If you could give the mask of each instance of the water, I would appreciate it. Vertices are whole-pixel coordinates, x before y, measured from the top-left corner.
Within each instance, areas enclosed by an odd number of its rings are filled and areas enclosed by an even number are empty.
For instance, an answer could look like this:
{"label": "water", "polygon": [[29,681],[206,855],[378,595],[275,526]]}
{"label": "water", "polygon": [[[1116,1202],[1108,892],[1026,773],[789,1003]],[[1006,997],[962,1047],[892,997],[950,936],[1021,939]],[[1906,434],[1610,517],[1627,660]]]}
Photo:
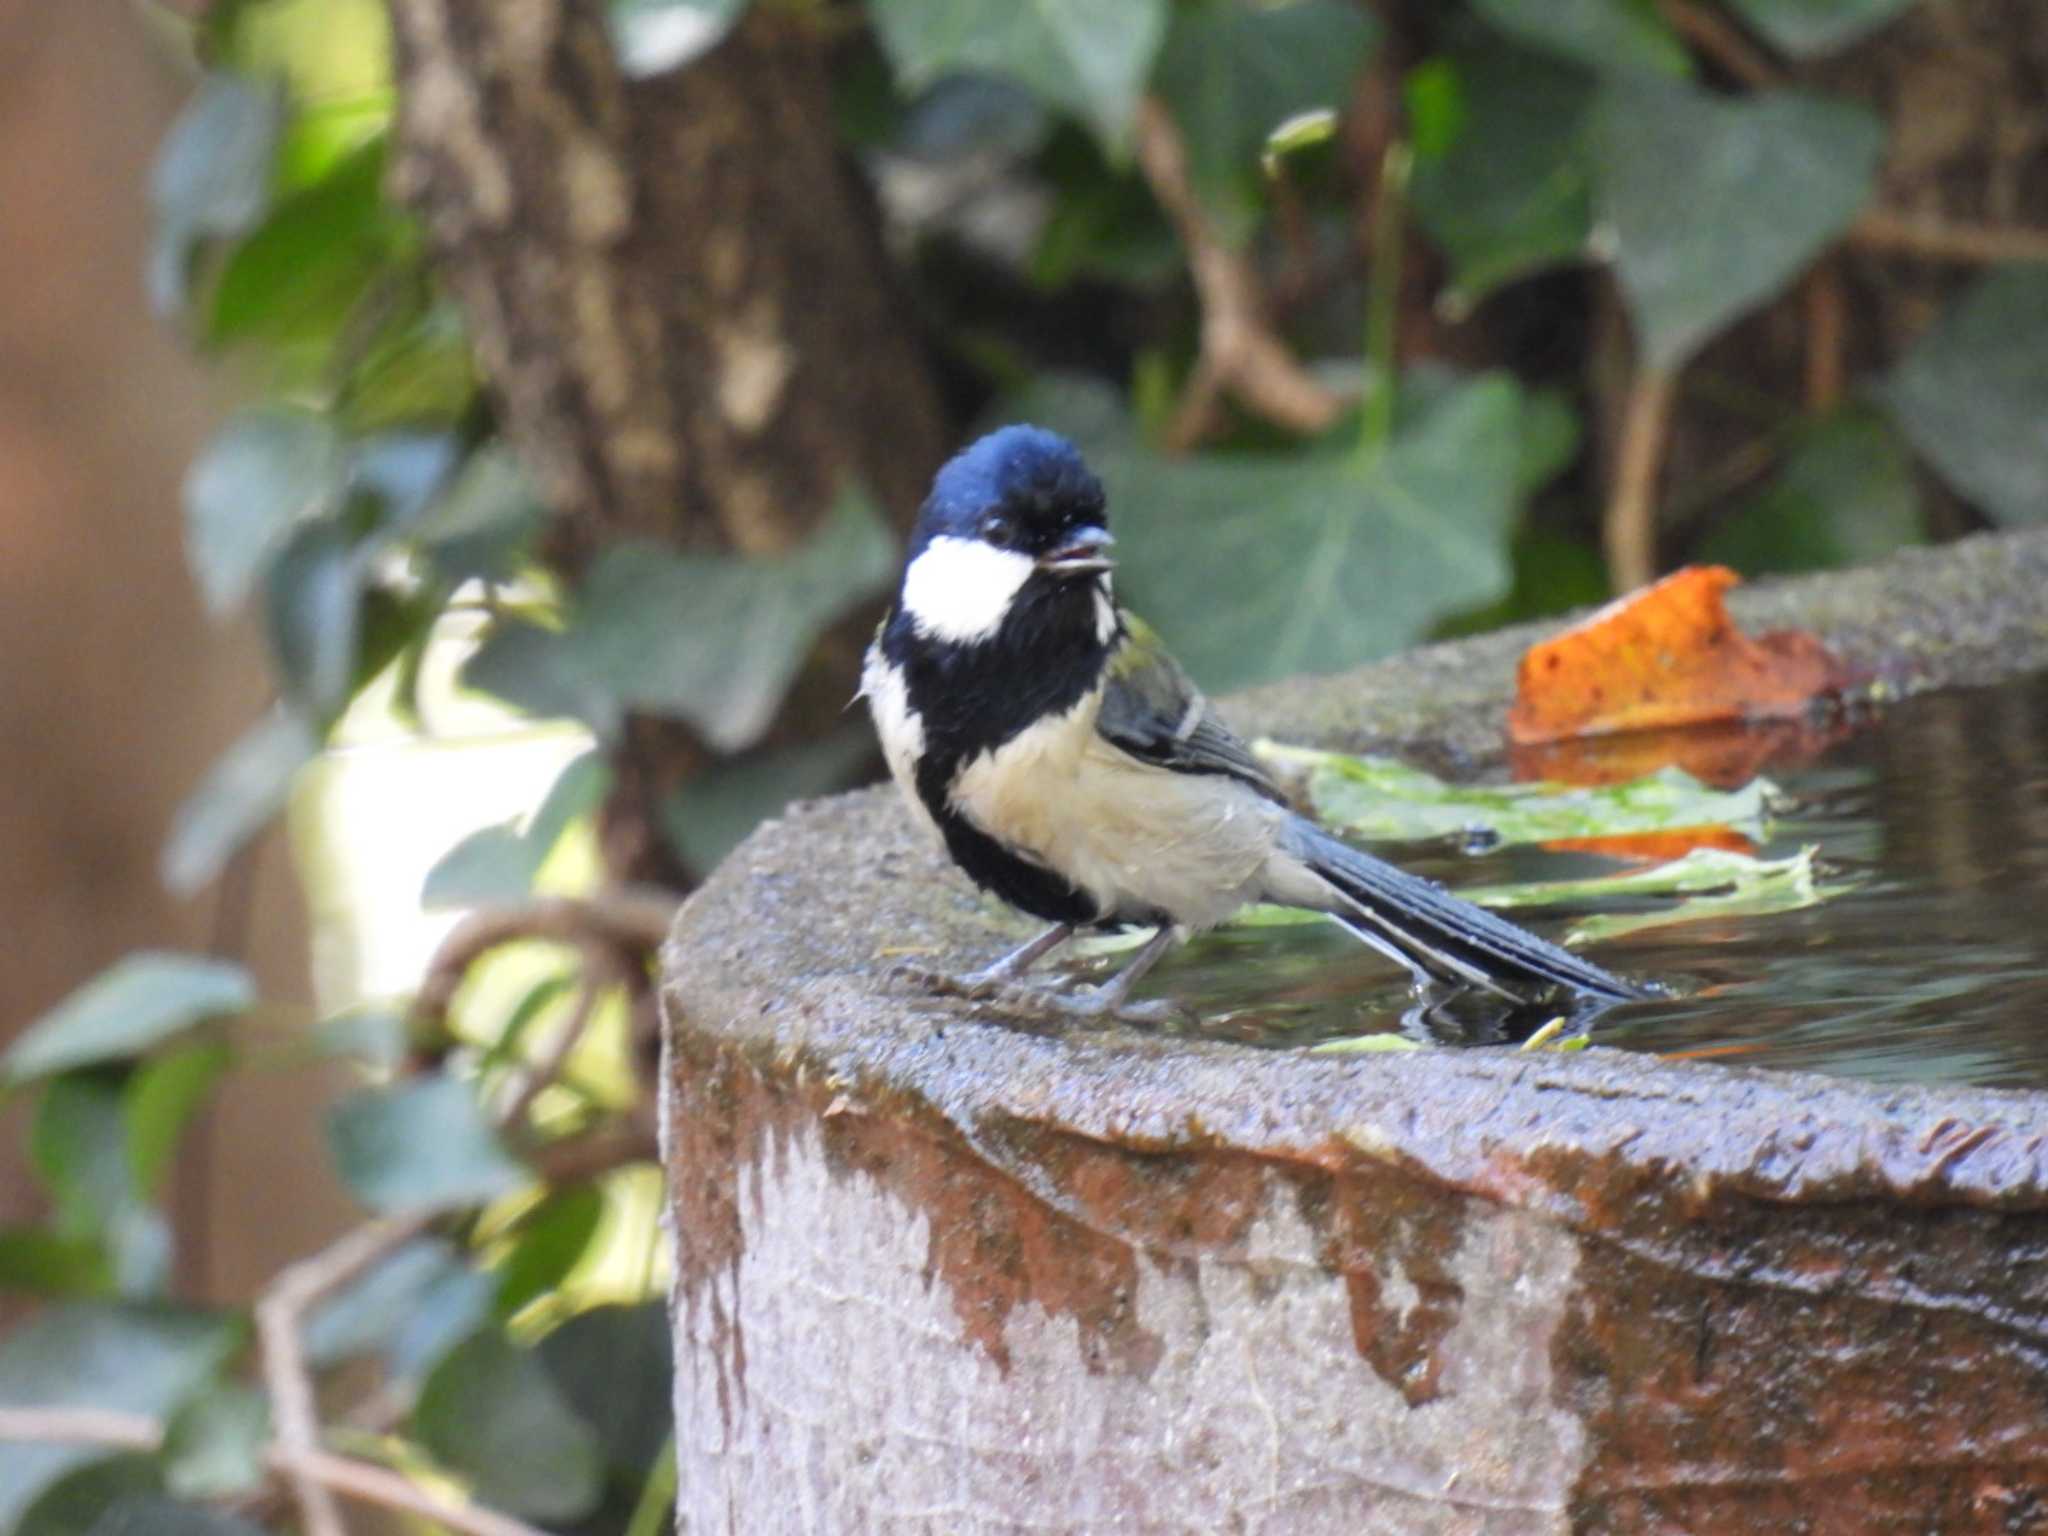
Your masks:
{"label": "water", "polygon": [[[1826,875],[1863,881],[1851,892],[1806,910],[1678,924],[1594,945],[1584,952],[1615,971],[1665,982],[1677,996],[1615,1008],[1595,1028],[1599,1043],[1666,1056],[1805,1070],[1885,1082],[1934,1081],[2008,1087],[2048,1087],[2048,675],[1993,689],[1926,696],[1891,708],[1807,767],[1765,769],[1795,800],[1758,853],[1780,858],[1817,843]],[[1198,1034],[1284,1048],[1399,1028],[1411,1002],[1403,975],[1329,923],[1226,931],[1202,939],[1160,969],[1147,995],[1171,995],[1202,1011]],[[1633,867],[1591,856],[1522,849],[1475,858],[1432,846],[1381,852],[1451,885],[1562,878]],[[1554,938],[1568,928],[1573,912],[1507,914]],[[1470,1017],[1478,1003],[1460,1010],[1481,1035],[1526,1030],[1529,1021]]]}

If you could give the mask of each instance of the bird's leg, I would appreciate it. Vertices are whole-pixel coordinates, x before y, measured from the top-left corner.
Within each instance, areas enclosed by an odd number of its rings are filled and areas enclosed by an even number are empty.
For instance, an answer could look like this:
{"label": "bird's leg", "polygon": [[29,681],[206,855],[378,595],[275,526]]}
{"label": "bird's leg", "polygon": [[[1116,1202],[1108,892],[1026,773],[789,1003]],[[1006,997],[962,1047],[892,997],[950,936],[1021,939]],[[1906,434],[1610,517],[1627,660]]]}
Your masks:
{"label": "bird's leg", "polygon": [[1074,932],[1073,924],[1059,923],[983,968],[958,978],[964,988],[999,988],[1012,982],[1047,954],[1069,940]]}
{"label": "bird's leg", "polygon": [[892,975],[919,984],[938,994],[978,1000],[987,1000],[1019,993],[1029,995],[1033,990],[1014,986],[1015,980],[1045,955],[1072,937],[1074,925],[1064,923],[1055,925],[982,969],[962,975],[954,975],[921,966],[901,965],[892,968]]}
{"label": "bird's leg", "polygon": [[1172,1001],[1163,999],[1139,1004],[1127,1002],[1132,987],[1185,935],[1175,924],[1163,924],[1116,976],[1099,986],[1059,1001],[1060,1012],[1084,1018],[1113,1017],[1132,1022],[1157,1023],[1185,1017],[1187,1012]]}

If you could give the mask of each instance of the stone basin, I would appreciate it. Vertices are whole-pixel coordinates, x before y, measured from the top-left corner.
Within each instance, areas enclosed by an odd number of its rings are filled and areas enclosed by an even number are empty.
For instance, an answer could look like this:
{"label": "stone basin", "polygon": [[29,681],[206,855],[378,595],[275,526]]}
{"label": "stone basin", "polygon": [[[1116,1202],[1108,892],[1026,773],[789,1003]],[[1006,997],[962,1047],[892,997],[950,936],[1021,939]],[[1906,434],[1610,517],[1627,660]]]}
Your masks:
{"label": "stone basin", "polygon": [[[1659,1060],[1596,1047],[1573,1055],[1478,1050],[1330,1057],[1114,1029],[1052,1030],[911,991],[885,974],[899,955],[979,962],[1015,936],[880,790],[808,804],[758,831],[685,906],[664,956],[664,1138],[672,1192],[679,1528],[692,1533],[1084,1533],[1993,1532],[2048,1530],[2048,1095],[1847,1080]],[[1738,591],[1744,626],[1808,625],[1889,693],[1998,680],[2048,665],[2048,532],[1978,539],[1862,571]],[[1408,752],[1480,772],[1498,763],[1501,715],[1528,629],[1416,652],[1339,678],[1290,683],[1228,701],[1239,727],[1312,744]]]}

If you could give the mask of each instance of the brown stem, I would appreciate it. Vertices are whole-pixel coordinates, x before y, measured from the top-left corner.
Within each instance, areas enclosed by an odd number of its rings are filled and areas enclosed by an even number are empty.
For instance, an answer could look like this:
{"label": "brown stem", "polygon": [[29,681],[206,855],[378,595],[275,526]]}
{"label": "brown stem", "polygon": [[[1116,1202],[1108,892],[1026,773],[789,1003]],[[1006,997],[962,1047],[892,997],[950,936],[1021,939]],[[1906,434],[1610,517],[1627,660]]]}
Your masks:
{"label": "brown stem", "polygon": [[1848,241],[1864,249],[1933,261],[1969,265],[1993,265],[2011,262],[2048,263],[2048,231],[2020,226],[1954,222],[1878,208],[1865,212],[1848,231]]}
{"label": "brown stem", "polygon": [[519,906],[481,909],[467,917],[449,932],[431,961],[414,1003],[414,1015],[423,1026],[437,1026],[445,1019],[451,1000],[471,966],[489,950],[524,938],[587,946],[596,944],[640,967],[665,939],[677,906],[671,899],[616,890],[586,898],[544,898]]}
{"label": "brown stem", "polygon": [[382,1219],[360,1226],[319,1253],[286,1267],[268,1285],[254,1308],[264,1378],[271,1398],[275,1443],[274,1460],[300,1511],[305,1536],[348,1536],[333,1489],[311,1471],[309,1458],[320,1456],[318,1412],[310,1370],[304,1356],[300,1332],[303,1319],[312,1306],[423,1230],[439,1212],[429,1210]]}
{"label": "brown stem", "polygon": [[1617,591],[1627,591],[1648,583],[1655,576],[1655,518],[1657,483],[1669,434],[1676,374],[1669,368],[1642,366],[1632,380],[1625,399],[1615,481],[1603,528],[1603,543],[1611,581]]}
{"label": "brown stem", "polygon": [[1820,413],[1836,408],[1843,398],[1846,390],[1844,343],[1847,320],[1846,303],[1838,262],[1832,257],[1824,258],[1809,274],[1800,292],[1805,325],[1804,372],[1804,397],[1807,410]]}
{"label": "brown stem", "polygon": [[1288,430],[1310,435],[1324,430],[1342,409],[1342,398],[1307,371],[1270,327],[1258,281],[1248,261],[1217,234],[1190,183],[1185,144],[1170,113],[1155,97],[1141,100],[1136,120],[1135,157],[1156,199],[1172,221],[1186,250],[1202,313],[1200,357],[1175,423],[1176,447],[1187,448],[1210,421],[1209,403],[1216,391],[1227,392],[1249,410]]}
{"label": "brown stem", "polygon": [[1658,10],[1669,25],[1694,49],[1735,79],[1753,88],[1766,88],[1784,83],[1784,72],[1726,18],[1689,0],[1659,0]]}

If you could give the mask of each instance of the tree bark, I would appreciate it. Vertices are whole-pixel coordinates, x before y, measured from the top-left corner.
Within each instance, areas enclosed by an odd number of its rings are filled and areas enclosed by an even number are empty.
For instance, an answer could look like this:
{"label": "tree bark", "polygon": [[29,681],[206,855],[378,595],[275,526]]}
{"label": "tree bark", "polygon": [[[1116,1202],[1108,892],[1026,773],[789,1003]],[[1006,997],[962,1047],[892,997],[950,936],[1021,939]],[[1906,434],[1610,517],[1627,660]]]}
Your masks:
{"label": "tree bark", "polygon": [[[555,513],[543,556],[573,580],[600,548],[622,538],[770,556],[795,545],[853,479],[896,517],[908,518],[944,448],[945,426],[930,371],[892,284],[866,195],[833,138],[823,36],[802,17],[759,8],[703,58],[648,80],[628,80],[616,60],[599,0],[391,0],[401,107],[394,190],[422,214],[440,270],[466,313],[503,429]],[[687,879],[663,853],[654,827],[661,801],[706,761],[701,744],[679,726],[640,720],[629,729],[606,842],[612,872],[628,878]],[[829,638],[770,741],[802,739],[849,695],[859,650],[852,631]]]}

